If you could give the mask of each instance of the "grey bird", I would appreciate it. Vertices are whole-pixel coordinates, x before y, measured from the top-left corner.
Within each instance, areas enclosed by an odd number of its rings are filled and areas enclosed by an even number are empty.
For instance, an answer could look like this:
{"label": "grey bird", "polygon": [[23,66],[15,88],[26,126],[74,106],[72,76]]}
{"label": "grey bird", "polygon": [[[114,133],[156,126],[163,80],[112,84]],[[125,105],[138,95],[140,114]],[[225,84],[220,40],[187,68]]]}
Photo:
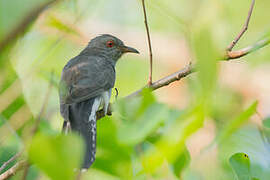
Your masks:
{"label": "grey bird", "polygon": [[107,113],[112,89],[114,86],[116,77],[115,68],[116,63],[123,54],[128,52],[135,53],[140,53],[135,49],[124,45],[124,43],[119,39],[111,35],[105,34],[94,38],[90,41],[85,49],[77,56],[73,58],[64,66],[59,87],[60,105],[60,112],[64,119],[63,128],[64,133],[68,129],[68,125],[70,125],[71,130],[77,133],[83,137],[86,147],[82,169],[87,169],[92,165],[95,160],[96,148],[96,112],[103,107],[105,116]]}

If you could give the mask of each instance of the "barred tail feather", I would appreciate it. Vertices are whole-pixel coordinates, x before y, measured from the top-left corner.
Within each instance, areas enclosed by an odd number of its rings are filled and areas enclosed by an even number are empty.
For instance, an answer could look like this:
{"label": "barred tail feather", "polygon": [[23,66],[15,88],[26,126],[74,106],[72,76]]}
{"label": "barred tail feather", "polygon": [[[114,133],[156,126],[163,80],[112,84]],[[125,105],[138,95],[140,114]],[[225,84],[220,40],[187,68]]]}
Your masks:
{"label": "barred tail feather", "polygon": [[65,134],[67,134],[68,130],[68,126],[69,122],[65,120],[63,123],[62,129],[62,133]]}
{"label": "barred tail feather", "polygon": [[85,153],[84,160],[82,166],[82,168],[88,168],[92,165],[95,160],[96,148],[96,111],[98,110],[100,103],[100,97],[96,97],[88,100],[70,105],[69,113],[69,117],[71,128],[71,130],[76,132],[80,134],[83,138],[85,143]]}

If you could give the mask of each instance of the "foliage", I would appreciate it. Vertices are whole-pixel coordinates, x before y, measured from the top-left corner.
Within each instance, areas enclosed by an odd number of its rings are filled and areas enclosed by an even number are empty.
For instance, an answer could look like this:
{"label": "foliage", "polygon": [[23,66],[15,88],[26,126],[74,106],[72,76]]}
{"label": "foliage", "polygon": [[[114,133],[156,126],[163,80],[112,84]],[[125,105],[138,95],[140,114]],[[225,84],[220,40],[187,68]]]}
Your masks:
{"label": "foliage", "polygon": [[233,155],[229,158],[230,164],[234,170],[239,180],[255,180],[258,178],[252,178],[250,167],[250,160],[247,154],[243,153],[237,153]]}
{"label": "foliage", "polygon": [[36,165],[53,180],[61,179],[65,179],[70,180],[74,179],[76,175],[76,171],[75,170],[79,168],[82,161],[83,149],[83,142],[77,136],[71,135],[66,136],[64,135],[60,135],[54,136],[56,135],[37,134],[33,139],[28,151],[30,160],[32,162]]}
{"label": "foliage", "polygon": [[[122,98],[138,89],[145,86],[148,72],[147,49],[140,1],[112,0],[108,1],[90,0],[72,0],[70,1],[59,1],[51,5],[29,23],[26,29],[0,52],[0,165],[9,159],[18,151],[26,150],[21,159],[29,159],[32,164],[26,179],[74,179],[81,162],[83,151],[83,144],[79,136],[73,135],[64,136],[60,134],[62,121],[59,111],[58,84],[62,68],[68,60],[77,55],[92,37],[98,34],[115,32],[128,46],[130,42],[143,53],[138,57],[129,55],[122,58],[117,65],[117,77],[116,86],[119,91],[119,96],[113,107],[114,111],[112,117],[105,117],[97,122],[97,157],[95,163],[87,173],[83,174],[82,179],[183,179],[187,180],[202,179],[212,180],[238,178],[239,180],[256,179],[264,180],[270,177],[269,163],[270,135],[270,119],[266,118],[258,131],[257,126],[257,111],[261,102],[255,101],[258,96],[245,87],[239,87],[245,82],[243,77],[250,78],[258,75],[252,72],[262,71],[259,66],[269,66],[269,50],[262,50],[245,57],[242,63],[229,63],[230,67],[242,70],[242,64],[247,65],[248,73],[240,77],[231,77],[231,81],[237,79],[235,85],[225,83],[223,64],[218,61],[227,46],[240,29],[246,16],[250,3],[245,0],[205,1],[190,0],[146,1],[149,25],[153,41],[154,67],[154,79],[158,79],[165,74],[169,74],[182,67],[182,56],[189,55],[185,63],[189,63],[190,59],[195,60],[198,73],[188,77],[186,81],[178,83],[184,89],[178,89],[177,83],[152,93],[147,87],[143,91],[141,96],[127,99]],[[12,32],[31,11],[48,0],[1,0],[0,5],[0,42]],[[244,47],[261,38],[269,36],[268,20],[270,1],[257,2],[248,32],[235,48]],[[32,128],[37,121],[45,98],[49,100],[42,115],[37,134],[31,135]],[[53,84],[49,97],[45,96],[49,85],[52,71],[54,71]],[[18,179],[23,176],[23,172],[19,172],[11,179]],[[270,97],[264,93],[264,106]],[[261,85],[269,83],[260,78]],[[12,162],[4,171],[16,163]]]}

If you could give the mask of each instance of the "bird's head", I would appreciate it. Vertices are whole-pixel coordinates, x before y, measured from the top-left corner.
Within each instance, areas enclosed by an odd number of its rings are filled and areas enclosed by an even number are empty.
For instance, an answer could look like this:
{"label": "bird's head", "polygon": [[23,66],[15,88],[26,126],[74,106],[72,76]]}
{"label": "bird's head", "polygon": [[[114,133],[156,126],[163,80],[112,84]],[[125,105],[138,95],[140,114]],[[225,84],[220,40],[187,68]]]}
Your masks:
{"label": "bird's head", "polygon": [[123,54],[128,53],[139,53],[137,50],[131,47],[125,46],[123,42],[119,39],[111,35],[107,34],[105,34],[96,37],[90,41],[87,48],[92,50],[99,54],[105,55],[106,56],[110,58],[112,58],[112,60],[117,61]]}

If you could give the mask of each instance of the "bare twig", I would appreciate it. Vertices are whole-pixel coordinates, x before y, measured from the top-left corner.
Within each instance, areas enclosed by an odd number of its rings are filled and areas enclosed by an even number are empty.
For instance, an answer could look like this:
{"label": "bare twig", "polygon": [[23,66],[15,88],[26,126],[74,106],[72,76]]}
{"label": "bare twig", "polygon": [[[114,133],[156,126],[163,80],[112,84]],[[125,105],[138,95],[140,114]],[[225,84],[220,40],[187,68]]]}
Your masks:
{"label": "bare twig", "polygon": [[[270,38],[268,37],[264,39],[259,41],[254,44],[242,49],[234,51],[232,51],[233,48],[246,31],[254,8],[255,0],[252,0],[252,2],[248,15],[246,22],[242,30],[227,49],[225,53],[225,56],[221,57],[220,61],[221,60],[227,60],[237,59],[247,55],[250,53],[260,49],[264,47],[269,44],[270,44]],[[140,95],[141,91],[148,86],[151,90],[155,90],[168,85],[173,82],[178,81],[192,73],[196,71],[194,67],[190,63],[188,66],[174,73],[146,86],[129,95],[124,98],[129,98]],[[151,45],[148,27],[147,19],[146,15],[145,8],[144,0],[142,0],[142,3],[144,11],[145,23],[147,31],[148,37],[149,46],[150,54],[150,60],[151,58]],[[99,119],[105,116],[104,112],[105,111],[101,110],[97,112],[97,119]],[[111,109],[110,107],[110,111],[107,112],[111,114]]]}
{"label": "bare twig", "polygon": [[8,165],[14,161],[21,155],[22,151],[21,151],[17,153],[8,160],[9,161],[4,162],[0,168],[0,174],[2,170],[3,171],[6,167]]}
{"label": "bare twig", "polygon": [[51,0],[47,2],[40,5],[31,11],[10,33],[6,35],[0,43],[0,52],[4,50],[8,45],[16,40],[19,35],[23,34],[32,22],[37,18],[39,14],[43,12],[44,8],[45,9],[51,4],[57,1],[58,0]]}
{"label": "bare twig", "polygon": [[[153,84],[149,87],[151,90],[155,90],[168,85],[172,83],[173,82],[178,81],[183,78],[195,71],[195,70],[190,63],[188,66],[176,72],[161,79],[152,83]],[[125,97],[126,98],[131,98],[139,95],[144,88],[147,88],[145,87]]]}
{"label": "bare twig", "polygon": [[6,180],[15,175],[17,172],[25,167],[27,162],[25,161],[20,161],[18,162],[13,166],[2,174],[0,176],[0,180]]}
{"label": "bare twig", "polygon": [[231,43],[227,48],[227,51],[230,51],[228,52],[232,51],[232,50],[237,43],[239,41],[246,31],[247,31],[251,16],[254,8],[255,2],[255,0],[252,0],[252,1],[249,12],[248,11],[248,15],[245,23],[241,31],[240,32]]}
{"label": "bare twig", "polygon": [[[141,91],[145,88],[148,87],[153,90],[155,90],[168,85],[172,83],[173,82],[178,81],[192,73],[196,71],[195,66],[190,64],[189,65],[182,69],[174,73],[154,82],[153,82],[151,86],[147,86],[142,88],[141,89],[136,91],[125,97],[126,99],[140,95]],[[270,38],[266,38],[260,41],[259,41],[253,45],[251,45],[247,47],[237,51],[225,52],[227,53],[223,58],[222,56],[221,61],[226,60],[238,59],[249,54],[250,53],[260,49],[264,47],[269,44],[270,44]],[[101,110],[97,112],[97,119],[104,117],[104,112],[105,111]]]}
{"label": "bare twig", "polygon": [[146,11],[145,4],[145,0],[142,0],[142,4],[144,16],[144,21],[146,29],[148,42],[150,63],[149,77],[148,81],[148,85],[150,86],[152,85],[152,81],[153,61],[152,49],[151,42],[150,33],[148,24]]}
{"label": "bare twig", "polygon": [[259,41],[256,43],[245,48],[239,50],[233,51],[227,51],[225,57],[224,56],[223,60],[228,60],[237,59],[246,55],[252,52],[262,48],[269,44],[270,42],[270,37],[269,39],[268,37],[264,39]]}
{"label": "bare twig", "polygon": [[[16,173],[16,171],[18,171],[24,168],[23,178],[21,179],[25,180],[27,176],[30,165],[30,163],[26,161],[22,161],[21,163],[17,163],[8,170],[2,174],[0,176],[0,180],[2,180],[1,178],[8,178]],[[43,115],[46,108],[51,90],[53,86],[53,73],[52,71],[50,83],[43,103],[42,106],[40,113],[39,113],[34,125],[33,129],[31,133],[32,136],[37,132],[39,124],[40,124],[41,118]],[[13,161],[19,156],[20,156],[21,152],[19,152],[9,160],[2,165],[0,169],[0,171],[6,167],[9,163]],[[23,163],[23,167],[22,165]]]}

